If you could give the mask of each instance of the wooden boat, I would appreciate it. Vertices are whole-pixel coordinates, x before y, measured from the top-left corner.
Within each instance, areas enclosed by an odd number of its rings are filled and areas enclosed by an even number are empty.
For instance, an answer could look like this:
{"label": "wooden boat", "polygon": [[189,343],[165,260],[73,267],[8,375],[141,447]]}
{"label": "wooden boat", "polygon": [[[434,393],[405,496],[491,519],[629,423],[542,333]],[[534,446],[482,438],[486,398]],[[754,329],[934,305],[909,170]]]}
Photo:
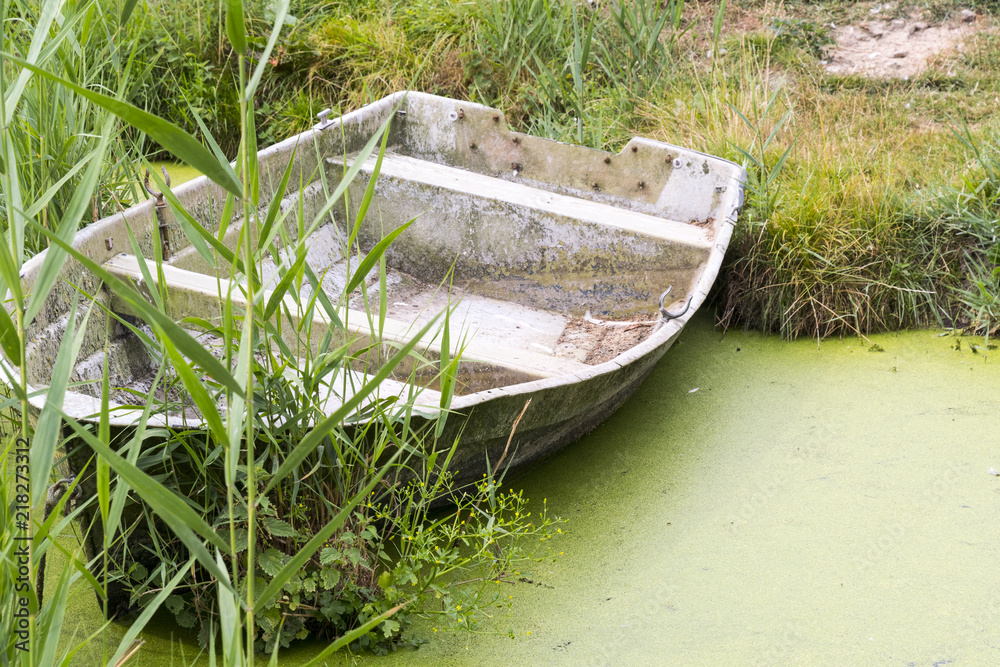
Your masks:
{"label": "wooden boat", "polygon": [[[393,242],[386,255],[388,294],[382,339],[403,342],[441,309],[452,304],[451,340],[465,343],[445,438],[461,432],[461,444],[452,467],[459,483],[480,477],[488,458],[495,465],[505,451],[514,421],[523,413],[506,461],[515,468],[568,444],[600,424],[634,392],[706,298],[720,268],[743,197],[744,171],[732,162],[660,142],[634,137],[617,155],[511,132],[499,111],[480,105],[412,92],[399,93],[335,120],[325,118],[311,130],[260,152],[260,202],[265,207],[294,153],[291,183],[298,184],[282,205],[302,206],[308,217],[320,209],[356,155],[388,118],[393,119],[372,205],[357,237],[367,252],[390,230],[416,216],[417,220]],[[217,302],[221,282],[168,211],[162,232],[152,199],[87,227],[75,235],[75,247],[119,276],[141,283],[141,261],[131,251],[129,228],[146,258],[152,256],[155,234],[170,248],[164,272],[172,317],[202,315]],[[127,306],[72,260],[30,330],[27,371],[32,388],[48,385],[76,284],[113,311],[128,313]],[[348,188],[349,197],[309,241],[309,261],[318,274],[325,271],[332,290],[343,289],[344,220],[353,220],[376,161],[370,157]],[[71,379],[90,383],[66,393],[65,411],[84,421],[97,413],[106,340],[103,318],[92,318]],[[142,391],[157,365],[132,331],[118,325],[106,347],[112,385]],[[215,231],[226,193],[203,176],[173,191],[203,227]],[[343,314],[349,332],[365,342],[376,334],[366,314],[349,310]],[[126,395],[117,394],[112,424],[127,428],[137,416]],[[430,384],[418,395],[419,410],[429,417],[440,405],[440,393]],[[160,424],[198,426],[197,413],[159,415]],[[26,263],[22,279],[29,294],[45,254]],[[425,355],[440,354],[441,340],[421,343]],[[405,392],[404,382],[385,382],[384,394]],[[240,226],[233,223],[224,241],[234,245]]]}

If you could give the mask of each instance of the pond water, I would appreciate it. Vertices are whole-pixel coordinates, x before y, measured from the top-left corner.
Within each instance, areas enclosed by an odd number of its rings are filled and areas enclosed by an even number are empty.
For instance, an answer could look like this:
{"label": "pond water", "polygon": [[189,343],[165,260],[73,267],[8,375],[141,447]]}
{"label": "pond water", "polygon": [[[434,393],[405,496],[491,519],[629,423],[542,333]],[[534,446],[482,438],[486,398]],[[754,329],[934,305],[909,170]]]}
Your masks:
{"label": "pond water", "polygon": [[[527,573],[536,583],[512,586],[513,606],[482,622],[480,634],[434,634],[428,625],[414,630],[430,643],[382,658],[341,656],[329,664],[634,664],[644,660],[670,664],[1000,664],[1000,477],[990,474],[1000,463],[1000,350],[972,352],[967,337],[955,351],[955,337],[926,331],[872,337],[881,353],[856,339],[786,342],[752,333],[719,333],[704,316],[694,320],[633,398],[598,430],[514,481],[535,502],[546,498],[550,511],[569,520],[567,533],[550,543],[566,554]],[[198,652],[194,644],[170,645],[170,631],[146,633],[147,644],[130,664],[165,665]],[[90,593],[76,603],[79,636],[95,622]],[[281,665],[298,665],[317,649],[307,644],[282,655]]]}

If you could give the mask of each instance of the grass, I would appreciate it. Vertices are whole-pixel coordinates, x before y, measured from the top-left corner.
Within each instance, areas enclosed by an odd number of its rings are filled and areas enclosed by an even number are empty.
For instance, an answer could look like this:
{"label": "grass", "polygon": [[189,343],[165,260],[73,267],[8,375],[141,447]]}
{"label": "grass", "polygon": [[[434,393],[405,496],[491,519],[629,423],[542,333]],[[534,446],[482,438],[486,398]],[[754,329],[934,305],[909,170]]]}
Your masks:
{"label": "grass", "polygon": [[[786,149],[791,151],[767,193],[752,191],[716,292],[722,323],[779,332],[786,337],[856,334],[933,324],[969,322],[955,287],[962,281],[961,255],[971,238],[960,238],[924,206],[938,186],[958,184],[970,171],[970,145],[991,134],[990,110],[999,87],[995,72],[987,65],[995,56],[995,41],[983,34],[958,62],[939,63],[913,82],[829,78],[803,45],[781,40],[774,30],[751,31],[725,40],[726,53],[722,64],[696,60],[664,97],[673,103],[652,102],[644,115],[653,127],[638,128],[647,134],[741,160],[757,135],[754,123],[745,123],[736,112],[760,122],[766,134],[787,113],[791,113],[772,141],[769,159],[761,160],[771,170]],[[950,129],[962,121],[976,127],[965,144]],[[777,97],[769,118],[757,118],[773,93]],[[771,6],[785,17],[799,5]],[[958,77],[945,77],[944,68],[958,69]],[[814,17],[821,8],[810,7],[801,14]],[[694,96],[684,91],[694,80]],[[961,85],[940,85],[955,78]],[[706,34],[699,44],[703,48],[709,44]]]}

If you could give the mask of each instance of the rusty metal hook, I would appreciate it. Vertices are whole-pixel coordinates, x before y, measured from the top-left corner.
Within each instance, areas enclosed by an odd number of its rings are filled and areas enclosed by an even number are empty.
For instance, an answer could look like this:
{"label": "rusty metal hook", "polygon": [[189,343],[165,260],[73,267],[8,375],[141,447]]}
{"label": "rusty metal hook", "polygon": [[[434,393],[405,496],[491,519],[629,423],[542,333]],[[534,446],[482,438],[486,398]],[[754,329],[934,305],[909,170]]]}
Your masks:
{"label": "rusty metal hook", "polygon": [[685,308],[679,313],[673,314],[666,310],[664,303],[665,298],[671,293],[673,285],[671,285],[663,292],[659,298],[659,308],[662,321],[665,322],[682,317],[690,308],[692,297],[688,298]]}
{"label": "rusty metal hook", "polygon": [[[155,191],[150,187],[149,180],[150,175],[148,167],[145,171],[144,185],[147,192],[156,198],[157,202],[157,206],[161,204],[163,197],[163,193]],[[161,165],[161,170],[168,188],[171,184],[171,180],[165,166]]]}
{"label": "rusty metal hook", "polygon": [[[61,479],[54,483],[49,489],[47,495],[47,505],[52,506],[47,508],[48,512],[51,512],[51,508],[55,506],[64,494],[68,487],[72,485],[76,478],[76,475],[70,477]],[[79,500],[81,489],[78,485],[74,490],[69,499],[70,503]]]}
{"label": "rusty metal hook", "polygon": [[[164,193],[155,191],[151,188],[149,182],[149,168],[145,170],[144,186],[148,193],[155,197],[156,215],[159,229],[163,259],[169,259],[171,254],[169,235],[169,228],[166,219],[166,209],[167,205],[164,199]],[[171,180],[165,166],[161,165],[161,170],[167,187],[170,188]]]}

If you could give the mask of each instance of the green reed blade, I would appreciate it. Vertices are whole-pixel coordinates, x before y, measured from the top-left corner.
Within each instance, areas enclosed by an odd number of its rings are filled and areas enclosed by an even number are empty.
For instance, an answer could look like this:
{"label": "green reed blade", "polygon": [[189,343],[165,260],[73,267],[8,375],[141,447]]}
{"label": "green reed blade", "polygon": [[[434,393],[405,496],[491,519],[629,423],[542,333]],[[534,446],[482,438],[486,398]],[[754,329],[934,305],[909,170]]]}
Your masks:
{"label": "green reed blade", "polygon": [[79,577],[73,576],[72,568],[65,568],[60,575],[55,594],[41,610],[37,620],[37,637],[42,640],[41,650],[35,653],[37,659],[36,664],[40,667],[45,667],[55,664],[56,660],[55,656],[61,633],[62,626],[67,606],[67,599],[69,590],[72,582]]}
{"label": "green reed blade", "polygon": [[281,210],[281,204],[284,198],[288,183],[295,161],[297,150],[297,144],[292,152],[281,180],[273,195],[270,203],[263,223],[260,228],[257,249],[259,250],[266,247],[270,244],[273,237],[273,230],[275,223],[279,220],[278,216]]}
{"label": "green reed blade", "polygon": [[267,586],[253,602],[255,607],[259,608],[264,606],[280,593],[284,585],[293,575],[297,574],[314,553],[324,545],[338,528],[348,519],[356,506],[367,498],[383,477],[391,468],[403,450],[399,448],[386,463],[385,463],[363,490],[358,493],[345,503],[338,514],[312,537],[309,541],[297,551],[274,577]]}
{"label": "green reed blade", "polygon": [[227,34],[234,51],[236,53],[241,56],[245,56],[247,52],[247,43],[243,5],[241,0],[227,0],[226,23]]}
{"label": "green reed blade", "polygon": [[85,334],[87,322],[92,311],[93,305],[86,311],[78,332],[76,319],[78,296],[75,292],[69,311],[69,318],[53,365],[49,390],[45,396],[45,403],[41,411],[31,449],[31,505],[39,503],[46,492],[60,433],[60,416],[68,382]]}
{"label": "green reed blade", "polygon": [[383,238],[364,258],[353,275],[348,285],[345,289],[345,294],[350,294],[360,283],[364,281],[368,274],[386,251],[390,244],[414,222],[417,218],[413,218],[405,223]]}
{"label": "green reed blade", "polygon": [[100,456],[104,457],[117,474],[125,479],[135,491],[170,528],[209,573],[221,581],[224,576],[199,536],[227,554],[230,547],[222,538],[190,505],[140,469],[123,458],[74,419],[64,414],[65,423]]}
{"label": "green reed blade", "polygon": [[119,643],[118,649],[107,664],[112,665],[118,665],[119,661],[130,648],[133,642],[160,608],[165,600],[170,596],[184,577],[188,575],[195,559],[191,557],[186,564],[179,568],[177,573],[157,594],[150,602],[145,605],[141,614],[130,624],[128,629]]}
{"label": "green reed blade", "polygon": [[284,24],[289,7],[289,0],[279,0],[274,8],[275,14],[274,25],[270,36],[244,94],[244,98],[247,102],[251,101],[270,58],[270,55],[277,41],[280,31]]}
{"label": "green reed blade", "polygon": [[340,424],[359,405],[368,398],[410,352],[413,348],[435,324],[439,316],[435,316],[387,362],[377,371],[367,383],[339,408],[314,427],[312,431],[290,451],[261,494],[262,498],[303,461],[315,449],[331,430]]}
{"label": "green reed blade", "polygon": [[[94,152],[95,156],[70,200],[55,233],[62,242],[71,243],[78,229],[80,221],[89,208],[92,195],[97,186],[103,164],[103,158],[108,144],[112,119],[109,117],[106,121],[100,142]],[[65,263],[66,255],[59,247],[49,247],[34,286],[34,290],[29,301],[24,317],[25,324],[30,323],[41,310]],[[31,224],[36,224],[32,219]]]}
{"label": "green reed blade", "polygon": [[[64,0],[44,0],[41,9],[41,13],[35,26],[34,32],[27,56],[27,62],[34,64],[38,62],[43,46],[48,38],[51,25],[59,13]],[[30,70],[22,70],[12,86],[6,89],[4,102],[4,118],[13,118],[20,99],[31,75]]]}

